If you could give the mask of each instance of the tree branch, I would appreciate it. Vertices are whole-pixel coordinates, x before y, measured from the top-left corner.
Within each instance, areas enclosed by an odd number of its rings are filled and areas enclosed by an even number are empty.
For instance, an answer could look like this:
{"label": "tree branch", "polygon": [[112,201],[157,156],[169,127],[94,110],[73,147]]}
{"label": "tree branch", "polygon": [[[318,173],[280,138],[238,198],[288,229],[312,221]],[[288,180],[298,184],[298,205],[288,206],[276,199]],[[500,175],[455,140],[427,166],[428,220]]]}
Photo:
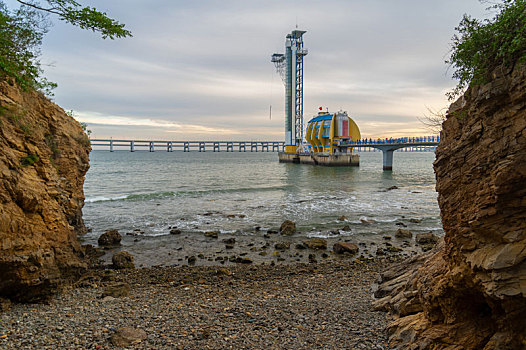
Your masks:
{"label": "tree branch", "polygon": [[35,4],[20,0],[15,0],[18,2],[22,4],[23,5],[39,10],[47,12],[58,15],[60,16],[61,14],[62,13],[58,12],[56,7],[49,8],[45,8],[35,5]]}

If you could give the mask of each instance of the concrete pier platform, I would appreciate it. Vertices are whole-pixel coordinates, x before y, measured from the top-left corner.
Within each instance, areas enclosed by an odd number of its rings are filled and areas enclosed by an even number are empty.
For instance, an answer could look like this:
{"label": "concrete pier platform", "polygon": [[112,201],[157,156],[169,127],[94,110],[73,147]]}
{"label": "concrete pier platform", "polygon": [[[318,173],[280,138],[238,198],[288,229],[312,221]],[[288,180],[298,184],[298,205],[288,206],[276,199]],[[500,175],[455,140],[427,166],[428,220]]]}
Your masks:
{"label": "concrete pier platform", "polygon": [[359,154],[302,154],[279,152],[278,155],[280,163],[288,163],[305,164],[325,166],[359,166]]}

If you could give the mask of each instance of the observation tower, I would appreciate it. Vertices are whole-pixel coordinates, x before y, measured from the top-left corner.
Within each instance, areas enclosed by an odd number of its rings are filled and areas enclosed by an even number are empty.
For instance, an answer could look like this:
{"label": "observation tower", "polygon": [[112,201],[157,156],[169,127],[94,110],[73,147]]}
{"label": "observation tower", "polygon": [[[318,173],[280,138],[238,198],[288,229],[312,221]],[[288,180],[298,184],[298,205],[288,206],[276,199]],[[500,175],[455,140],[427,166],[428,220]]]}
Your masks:
{"label": "observation tower", "polygon": [[286,92],[285,96],[285,153],[296,153],[302,145],[304,133],[303,120],[303,59],[308,54],[308,50],[303,47],[303,35],[307,31],[298,30],[294,30],[286,36],[285,49],[285,54],[274,53],[271,58],[271,62],[273,62],[285,85]]}
{"label": "observation tower", "polygon": [[286,36],[285,47],[285,54],[275,53],[271,56],[271,61],[275,66],[282,79],[285,86],[285,137],[284,152],[279,152],[279,161],[284,162],[334,166],[359,166],[359,156],[352,153],[352,148],[342,147],[344,142],[351,140],[357,140],[361,137],[358,127],[352,119],[348,117],[347,112],[341,111],[336,113],[322,112],[309,121],[306,136],[303,121],[303,58],[308,54],[308,50],[304,48],[303,37],[306,31],[296,29]]}

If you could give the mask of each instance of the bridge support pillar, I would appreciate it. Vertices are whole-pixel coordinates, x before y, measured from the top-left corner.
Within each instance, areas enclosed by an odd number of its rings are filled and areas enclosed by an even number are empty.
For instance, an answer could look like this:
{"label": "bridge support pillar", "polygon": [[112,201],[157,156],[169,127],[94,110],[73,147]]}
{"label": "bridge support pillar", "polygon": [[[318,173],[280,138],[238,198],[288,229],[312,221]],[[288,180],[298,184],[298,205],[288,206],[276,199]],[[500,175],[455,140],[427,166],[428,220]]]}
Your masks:
{"label": "bridge support pillar", "polygon": [[149,143],[149,150],[150,152],[154,152],[154,144],[151,140]]}
{"label": "bridge support pillar", "polygon": [[168,142],[167,143],[167,152],[172,152],[173,150],[173,143],[174,142],[170,141]]}
{"label": "bridge support pillar", "polygon": [[206,151],[205,147],[205,143],[203,142],[199,142],[199,152],[204,152]]}
{"label": "bridge support pillar", "polygon": [[189,142],[184,142],[183,149],[184,152],[190,152],[190,147]]}
{"label": "bridge support pillar", "polygon": [[233,143],[231,142],[227,142],[227,147],[226,145],[227,149],[227,152],[233,152]]}
{"label": "bridge support pillar", "polygon": [[382,150],[383,156],[383,170],[388,170],[388,171],[392,170],[393,162],[393,156],[394,150]]}
{"label": "bridge support pillar", "polygon": [[134,152],[135,150],[135,141],[130,141],[130,152]]}
{"label": "bridge support pillar", "polygon": [[113,144],[113,140],[110,140],[110,152],[113,152],[114,151]]}

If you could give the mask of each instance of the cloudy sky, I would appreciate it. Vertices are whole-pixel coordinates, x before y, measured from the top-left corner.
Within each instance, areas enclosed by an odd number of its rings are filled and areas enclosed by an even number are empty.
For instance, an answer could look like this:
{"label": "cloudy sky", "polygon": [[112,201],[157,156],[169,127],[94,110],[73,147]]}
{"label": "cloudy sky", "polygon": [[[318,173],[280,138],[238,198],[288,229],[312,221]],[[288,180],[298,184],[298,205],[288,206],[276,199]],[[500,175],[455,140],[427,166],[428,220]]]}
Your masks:
{"label": "cloudy sky", "polygon": [[[320,105],[332,111],[344,109],[355,119],[365,137],[425,135],[429,134],[418,120],[429,108],[437,110],[448,105],[445,95],[455,84],[445,63],[454,29],[465,12],[480,18],[484,16],[486,5],[474,0],[326,0],[322,1],[226,0],[183,1],[179,0],[94,0],[81,2],[96,7],[122,22],[133,32],[133,39],[103,40],[96,34],[78,29],[57,20],[44,41],[42,62],[49,79],[60,84],[55,93],[55,102],[68,110],[74,110],[79,120],[87,122],[95,138],[129,138],[153,140],[283,140],[284,88],[270,61],[271,53],[284,51],[285,35],[296,27],[306,31],[304,42],[309,51],[304,64],[304,119],[311,119]],[[268,115],[270,104],[274,113]]]}

